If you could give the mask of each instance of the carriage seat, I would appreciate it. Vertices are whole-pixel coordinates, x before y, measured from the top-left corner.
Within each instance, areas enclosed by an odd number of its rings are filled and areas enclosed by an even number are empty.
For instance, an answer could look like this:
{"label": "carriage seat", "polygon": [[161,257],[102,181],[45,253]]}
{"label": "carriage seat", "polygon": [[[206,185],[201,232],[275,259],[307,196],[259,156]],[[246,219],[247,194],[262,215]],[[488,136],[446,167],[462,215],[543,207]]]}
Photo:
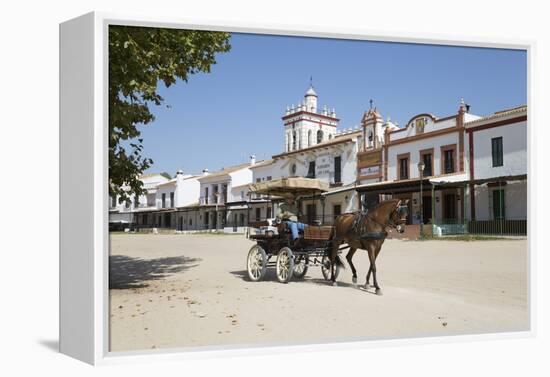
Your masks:
{"label": "carriage seat", "polygon": [[[281,221],[277,226],[279,233],[289,233],[291,232],[287,222],[285,221]],[[299,230],[299,235],[303,234],[303,230]]]}
{"label": "carriage seat", "polygon": [[261,221],[249,221],[248,226],[252,228],[260,228],[265,226],[269,226],[270,225],[269,221],[265,220]]}
{"label": "carriage seat", "polygon": [[305,227],[304,234],[304,239],[309,240],[330,240],[331,235],[333,227],[331,226],[320,226],[310,225]]}

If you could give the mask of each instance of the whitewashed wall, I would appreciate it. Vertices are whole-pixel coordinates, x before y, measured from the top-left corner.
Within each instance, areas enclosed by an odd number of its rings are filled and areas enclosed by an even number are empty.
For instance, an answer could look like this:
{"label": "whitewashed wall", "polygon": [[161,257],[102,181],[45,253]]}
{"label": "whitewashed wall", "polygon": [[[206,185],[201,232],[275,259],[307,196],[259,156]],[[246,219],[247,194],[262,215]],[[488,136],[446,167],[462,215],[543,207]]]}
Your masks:
{"label": "whitewashed wall", "polygon": [[256,167],[252,167],[250,170],[252,171],[252,183],[257,182],[257,180],[263,181],[270,177],[274,180],[281,178],[281,170],[279,165],[274,162],[267,165],[260,165]]}
{"label": "whitewashed wall", "polygon": [[[334,183],[334,157],[341,156],[341,180],[344,185],[352,183],[356,180],[358,137],[352,141],[335,145],[318,148],[303,152],[289,155],[278,158],[270,168],[270,173],[274,179],[282,178],[292,176],[291,171],[291,166],[296,163],[296,176],[306,177],[308,173],[309,162],[315,160],[316,166],[316,178],[329,183]],[[259,171],[255,173],[255,177],[262,177],[262,174],[266,174],[267,170]]]}
{"label": "whitewashed wall", "polygon": [[433,162],[434,176],[440,175],[441,169],[441,152],[440,147],[445,145],[456,144],[457,151],[456,156],[456,169],[458,172],[459,166],[459,133],[455,132],[447,134],[418,140],[412,142],[395,145],[390,145],[388,152],[388,180],[393,181],[398,179],[397,174],[397,155],[411,152],[410,153],[409,178],[419,178],[419,174],[417,165],[420,159],[420,151],[425,149],[434,148]]}
{"label": "whitewashed wall", "polygon": [[166,199],[165,200],[165,208],[173,208],[175,203],[171,202],[170,194],[173,193],[175,198],[176,185],[176,181],[174,179],[172,182],[159,186],[157,190],[156,197],[156,207],[159,209],[163,208],[162,205],[162,195],[164,194]]}
{"label": "whitewashed wall", "polygon": [[[438,121],[434,122],[429,116],[423,116],[426,122],[424,128],[424,134],[444,129],[451,128],[456,126],[456,116],[442,121]],[[417,134],[416,129],[413,125],[415,120],[420,117],[414,117],[406,127],[405,129],[395,132],[390,133],[390,141],[401,140],[413,136]]]}
{"label": "whitewashed wall", "polygon": [[[139,196],[139,208],[143,208],[148,206],[147,195],[155,196],[157,191],[157,186],[165,183],[169,181],[169,179],[159,174],[144,177],[139,179],[143,182],[143,187],[149,194]],[[130,212],[136,209],[134,199],[135,195],[130,195],[131,203],[127,208],[125,203],[119,203],[118,201],[119,197],[117,197],[116,204],[114,207],[111,204],[111,198],[109,198],[109,209],[111,210],[115,209],[121,212]],[[154,206],[156,206],[156,200],[154,200]]]}
{"label": "whitewashed wall", "polygon": [[[475,179],[480,179],[503,176],[527,174],[527,130],[526,121],[516,123],[487,129],[474,132],[474,175]],[[504,165],[500,167],[492,167],[492,148],[491,139],[497,137],[503,137],[503,159]]]}
{"label": "whitewashed wall", "polygon": [[[236,171],[229,174],[230,176],[230,180],[228,183],[228,197],[227,202],[238,201],[242,201],[241,194],[241,190],[237,190],[235,193],[232,187],[244,186],[252,183],[253,173],[249,168],[245,168]],[[245,188],[246,192],[248,190]]]}
{"label": "whitewashed wall", "polygon": [[195,203],[199,202],[200,192],[200,184],[197,177],[190,177],[188,178],[184,178],[177,182],[176,190],[175,195],[175,201],[176,207],[181,207]]}
{"label": "whitewashed wall", "polygon": [[[504,186],[500,187],[504,190],[505,206],[505,218],[508,220],[523,220],[527,219],[527,183],[524,181],[518,181],[514,182],[509,182]],[[485,185],[476,187],[475,199],[476,201],[476,220],[494,220],[492,204],[492,191],[500,188],[497,187],[488,187]]]}

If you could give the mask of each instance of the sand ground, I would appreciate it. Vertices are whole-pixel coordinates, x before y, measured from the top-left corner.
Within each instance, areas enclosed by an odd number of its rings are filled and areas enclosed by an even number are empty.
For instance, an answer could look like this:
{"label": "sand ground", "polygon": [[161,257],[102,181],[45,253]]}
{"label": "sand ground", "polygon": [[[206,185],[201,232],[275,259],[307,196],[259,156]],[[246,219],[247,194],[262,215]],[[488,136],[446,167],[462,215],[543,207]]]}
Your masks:
{"label": "sand ground", "polygon": [[[229,345],[312,343],[350,340],[447,335],[527,330],[529,326],[527,276],[527,240],[469,241],[413,241],[387,240],[377,261],[379,283],[383,290],[383,296],[355,288],[351,283],[351,273],[349,268],[340,272],[338,288],[324,282],[320,268],[310,268],[305,280],[294,280],[287,284],[277,282],[274,271],[269,271],[262,282],[247,282],[245,269],[247,253],[253,243],[242,236],[190,235],[134,235],[116,234],[111,236],[110,342],[111,352],[163,348]],[[354,257],[360,284],[364,283],[369,261],[365,251],[358,251]]]}

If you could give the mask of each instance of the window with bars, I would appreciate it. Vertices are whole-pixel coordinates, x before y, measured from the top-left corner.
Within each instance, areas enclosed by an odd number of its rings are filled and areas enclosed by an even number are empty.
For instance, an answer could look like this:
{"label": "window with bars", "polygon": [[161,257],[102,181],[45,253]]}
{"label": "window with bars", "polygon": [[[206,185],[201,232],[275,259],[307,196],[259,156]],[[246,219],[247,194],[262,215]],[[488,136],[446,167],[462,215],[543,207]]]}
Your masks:
{"label": "window with bars", "polygon": [[407,158],[400,158],[399,161],[399,179],[408,179],[409,177],[409,159]]}
{"label": "window with bars", "polygon": [[424,168],[423,175],[423,176],[428,177],[433,175],[432,168],[432,154],[430,153],[426,153],[422,155],[422,159],[425,166]]}
{"label": "window with bars", "polygon": [[492,148],[492,166],[495,167],[503,166],[503,141],[502,137],[491,138]]}
{"label": "window with bars", "polygon": [[444,151],[444,172],[445,174],[454,173],[455,171],[454,150],[455,149],[448,149]]}
{"label": "window with bars", "polygon": [[334,158],[334,183],[341,183],[341,156],[337,156],[335,157]]}
{"label": "window with bars", "polygon": [[315,178],[315,161],[310,161],[309,163],[308,172],[306,177],[309,178]]}

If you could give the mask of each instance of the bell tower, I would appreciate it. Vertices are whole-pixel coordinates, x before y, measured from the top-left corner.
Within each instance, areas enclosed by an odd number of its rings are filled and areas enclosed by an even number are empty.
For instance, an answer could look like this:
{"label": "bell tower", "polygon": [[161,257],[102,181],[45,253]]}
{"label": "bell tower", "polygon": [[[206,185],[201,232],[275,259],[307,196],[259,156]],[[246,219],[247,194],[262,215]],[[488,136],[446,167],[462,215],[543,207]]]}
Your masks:
{"label": "bell tower", "polygon": [[319,111],[318,104],[318,96],[311,83],[304,96],[304,99],[297,105],[287,106],[285,114],[282,118],[284,127],[285,137],[284,151],[288,153],[293,151],[311,147],[315,145],[332,139],[336,133],[337,126],[339,121],[334,108],[331,110],[325,105],[321,111]]}

